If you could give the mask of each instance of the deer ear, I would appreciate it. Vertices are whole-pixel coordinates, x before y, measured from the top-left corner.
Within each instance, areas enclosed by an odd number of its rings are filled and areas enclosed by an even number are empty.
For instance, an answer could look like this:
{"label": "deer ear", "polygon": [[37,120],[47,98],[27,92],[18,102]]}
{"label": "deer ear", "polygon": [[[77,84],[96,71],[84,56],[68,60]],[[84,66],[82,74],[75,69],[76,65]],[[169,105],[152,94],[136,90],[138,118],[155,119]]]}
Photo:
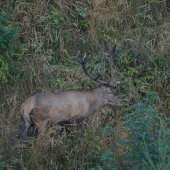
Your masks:
{"label": "deer ear", "polygon": [[116,81],[115,85],[117,86],[118,85],[123,85],[125,83],[121,81]]}

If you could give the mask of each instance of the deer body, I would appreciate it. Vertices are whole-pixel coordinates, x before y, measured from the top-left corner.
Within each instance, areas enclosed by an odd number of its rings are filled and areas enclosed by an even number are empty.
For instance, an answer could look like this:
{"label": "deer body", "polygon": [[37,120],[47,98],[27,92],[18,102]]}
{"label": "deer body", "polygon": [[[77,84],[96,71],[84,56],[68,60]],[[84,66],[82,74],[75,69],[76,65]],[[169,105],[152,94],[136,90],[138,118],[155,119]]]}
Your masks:
{"label": "deer body", "polygon": [[[78,118],[86,117],[89,115],[102,107],[107,104],[107,100],[103,98],[101,87],[97,87],[97,88],[87,90],[85,89],[80,89],[70,90],[58,93],[40,94],[35,95],[31,97],[22,104],[20,112],[22,114],[28,114],[24,116],[28,116],[30,122],[39,122],[44,120],[42,119],[48,119],[57,123],[64,121],[65,121]],[[34,117],[36,117],[36,121],[35,119]]]}
{"label": "deer body", "polygon": [[[84,63],[78,57],[79,51],[76,56],[76,60],[81,63],[85,72],[88,76],[102,85],[98,87],[90,89],[76,89],[65,91],[58,93],[38,94],[31,97],[24,102],[21,107],[20,112],[23,118],[25,123],[23,128],[19,135],[19,140],[23,139],[27,133],[31,125],[34,124],[38,129],[39,133],[43,132],[48,122],[55,123],[66,121],[72,121],[86,117],[108,104],[117,105],[122,106],[124,102],[120,97],[115,87],[116,84],[121,84],[119,80],[114,80],[114,73],[118,73],[113,70],[111,83],[108,83],[98,80],[88,73],[86,69],[86,64],[89,59],[89,57]],[[110,51],[111,55],[116,50],[114,46],[114,50]],[[106,46],[108,49],[107,45]]]}

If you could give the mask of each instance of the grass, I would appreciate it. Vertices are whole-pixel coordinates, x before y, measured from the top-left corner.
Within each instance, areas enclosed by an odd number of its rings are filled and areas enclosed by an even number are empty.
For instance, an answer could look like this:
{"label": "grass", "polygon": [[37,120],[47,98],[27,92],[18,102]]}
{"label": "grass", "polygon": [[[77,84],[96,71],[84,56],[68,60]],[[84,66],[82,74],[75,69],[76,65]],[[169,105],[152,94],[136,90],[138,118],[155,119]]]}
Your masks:
{"label": "grass", "polygon": [[[11,56],[9,52],[5,50],[5,55],[0,53],[4,62],[8,63],[9,67],[9,74],[7,82],[1,81],[0,88],[0,141],[2,144],[0,147],[0,167],[5,169],[82,169],[99,168],[103,166],[99,161],[100,157],[105,150],[109,150],[112,142],[112,136],[107,136],[101,128],[107,126],[114,127],[114,130],[118,137],[128,136],[124,132],[125,113],[130,113],[132,110],[131,106],[136,103],[140,103],[147,93],[153,91],[157,92],[160,99],[159,103],[155,103],[155,107],[160,115],[169,117],[169,97],[170,93],[169,89],[169,66],[170,60],[168,56],[170,52],[169,43],[170,39],[169,20],[169,5],[168,1],[160,1],[152,3],[148,0],[146,1],[126,0],[128,1],[114,0],[104,1],[100,0],[86,1],[82,0],[76,1],[71,0],[67,1],[56,0],[52,1],[35,1],[31,0],[23,1],[4,1],[0,2],[0,11],[1,15],[7,12],[12,15],[12,19],[7,22],[5,26],[10,26],[16,28],[19,32],[17,33],[18,37],[15,42],[15,55]],[[83,71],[78,63],[72,58],[80,50],[80,58],[86,53],[92,57],[88,63],[88,69],[91,74],[97,75],[98,69],[102,75],[101,79],[108,81],[110,77],[110,73],[109,56],[105,49],[103,41],[106,37],[109,41],[109,45],[113,47],[115,40],[118,44],[116,55],[114,62],[116,69],[121,68],[126,60],[127,62],[129,76],[125,81],[125,85],[117,89],[127,103],[123,108],[117,107],[107,106],[81,122],[81,132],[73,136],[69,129],[69,125],[55,125],[49,128],[43,137],[40,147],[37,142],[36,131],[33,126],[29,135],[21,143],[17,139],[17,135],[23,125],[23,121],[19,114],[19,109],[22,103],[29,97],[35,94],[40,93],[56,92],[68,89],[79,88],[87,88],[96,87],[97,84],[88,78]],[[124,153],[125,149],[121,149],[115,154],[120,155]],[[126,74],[126,69],[122,74]]]}

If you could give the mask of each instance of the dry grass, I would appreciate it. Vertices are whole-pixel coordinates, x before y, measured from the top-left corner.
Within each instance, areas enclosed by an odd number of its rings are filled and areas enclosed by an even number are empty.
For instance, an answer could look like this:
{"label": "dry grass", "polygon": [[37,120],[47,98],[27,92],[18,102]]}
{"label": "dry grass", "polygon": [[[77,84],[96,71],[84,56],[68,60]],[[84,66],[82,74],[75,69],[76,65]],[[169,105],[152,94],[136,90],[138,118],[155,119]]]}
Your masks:
{"label": "dry grass", "polygon": [[[131,104],[142,101],[141,91],[146,94],[151,90],[158,92],[161,101],[155,106],[160,113],[166,115],[170,106],[165,102],[165,98],[170,97],[166,94],[169,89],[169,75],[163,74],[154,59],[155,55],[165,57],[167,64],[165,69],[169,69],[168,64],[170,59],[166,57],[169,53],[170,30],[169,29],[169,11],[166,0],[151,4],[149,1],[142,1],[137,5],[135,0],[126,1],[120,0],[95,0],[84,2],[83,0],[77,1],[65,1],[59,0],[49,1],[45,0],[29,1],[16,1],[12,0],[7,2],[0,2],[0,6],[4,9],[8,10],[12,15],[12,20],[11,24],[19,29],[18,38],[16,42],[16,54],[17,60],[13,63],[18,68],[15,70],[21,73],[21,78],[13,77],[15,83],[11,87],[10,83],[1,89],[0,106],[0,162],[5,162],[5,167],[13,169],[81,169],[96,168],[100,167],[99,156],[106,150],[110,149],[112,144],[112,136],[107,136],[101,128],[105,126],[109,126],[114,127],[114,132],[121,138],[126,137],[124,130],[124,114],[129,112]],[[141,64],[143,65],[142,73],[134,76],[126,80],[126,86],[119,88],[120,94],[125,96],[126,106],[122,108],[108,106],[86,119],[81,124],[81,132],[73,136],[69,129],[69,125],[55,125],[49,128],[42,138],[40,145],[37,141],[36,130],[32,127],[30,134],[20,143],[16,137],[22,126],[23,122],[19,114],[19,109],[22,102],[30,96],[38,93],[55,92],[67,89],[78,88],[89,88],[97,85],[93,81],[86,77],[78,64],[70,58],[76,54],[80,48],[82,56],[85,52],[93,55],[89,65],[90,71],[95,74],[94,66],[104,56],[107,59],[108,55],[104,50],[104,45],[103,40],[106,36],[111,42],[115,40],[118,44],[116,65],[117,69],[122,62],[126,58],[128,62],[128,66],[133,68]],[[55,22],[52,18],[52,12],[57,13],[60,18],[64,18],[60,28],[52,29],[51,25]],[[105,59],[106,64],[102,65],[104,72],[103,79],[108,79],[109,75],[107,69],[108,63]],[[134,79],[141,75],[147,84],[134,84]],[[152,76],[150,79],[145,76],[148,71],[152,71]],[[148,62],[153,62],[153,68],[148,68]],[[117,155],[121,155],[124,151],[120,149]],[[54,47],[56,41],[58,46]],[[25,52],[21,53],[20,48]],[[133,72],[129,71],[130,75]]]}

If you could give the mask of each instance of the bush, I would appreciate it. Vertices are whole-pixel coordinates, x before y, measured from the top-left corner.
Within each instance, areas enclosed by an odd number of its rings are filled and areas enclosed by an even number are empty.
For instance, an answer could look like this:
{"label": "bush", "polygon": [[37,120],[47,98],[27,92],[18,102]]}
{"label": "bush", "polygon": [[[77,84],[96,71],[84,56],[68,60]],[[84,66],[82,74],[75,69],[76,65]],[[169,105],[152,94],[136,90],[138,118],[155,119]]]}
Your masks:
{"label": "bush", "polygon": [[[170,151],[169,153],[170,145],[169,134],[170,132],[167,126],[170,122],[170,118],[162,118],[158,115],[156,110],[154,107],[154,102],[159,99],[155,95],[155,93],[150,93],[147,98],[144,99],[142,103],[135,104],[133,105],[134,113],[126,114],[126,120],[125,127],[129,130],[124,131],[128,134],[128,138],[119,140],[114,133],[113,140],[114,144],[112,146],[112,151],[105,151],[103,155],[100,158],[100,162],[108,169],[122,169],[135,169],[133,170],[142,169],[156,169],[156,167],[160,167],[158,169],[169,166]],[[120,148],[124,148],[123,149],[127,148],[125,152],[120,156],[114,156],[114,151]],[[106,130],[106,134],[109,135],[108,130],[109,129],[113,131],[111,128],[108,127],[103,129]],[[120,168],[114,168],[118,166]]]}
{"label": "bush", "polygon": [[11,16],[7,13],[6,13],[0,16],[0,82],[7,83],[9,78],[10,74],[9,70],[13,68],[14,67],[11,62],[12,58],[14,55],[14,46],[15,48],[14,42],[17,38],[17,30],[14,28],[10,26],[8,26],[8,23],[11,18]]}

